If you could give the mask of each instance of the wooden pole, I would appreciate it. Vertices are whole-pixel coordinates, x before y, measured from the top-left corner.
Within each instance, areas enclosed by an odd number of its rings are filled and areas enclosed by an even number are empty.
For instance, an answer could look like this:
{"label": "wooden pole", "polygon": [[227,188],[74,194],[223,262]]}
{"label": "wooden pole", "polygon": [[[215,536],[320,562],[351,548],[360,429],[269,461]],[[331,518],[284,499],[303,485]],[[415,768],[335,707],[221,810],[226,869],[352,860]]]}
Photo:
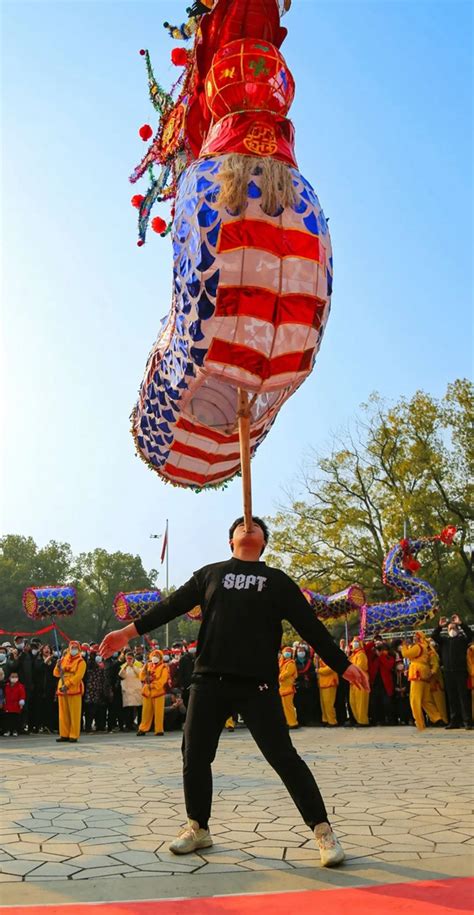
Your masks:
{"label": "wooden pole", "polygon": [[246,531],[252,530],[252,505],[251,482],[250,453],[250,410],[247,392],[239,388],[238,391],[238,422],[241,464],[243,495],[244,520]]}

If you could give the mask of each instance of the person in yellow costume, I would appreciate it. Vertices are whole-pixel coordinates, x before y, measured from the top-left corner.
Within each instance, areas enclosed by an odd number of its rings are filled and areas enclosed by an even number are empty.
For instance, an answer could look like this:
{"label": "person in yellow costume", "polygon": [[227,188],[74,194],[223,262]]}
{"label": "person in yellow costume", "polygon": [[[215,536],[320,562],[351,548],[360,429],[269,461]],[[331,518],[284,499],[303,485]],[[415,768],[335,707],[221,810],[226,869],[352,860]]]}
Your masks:
{"label": "person in yellow costume", "polygon": [[58,680],[57,692],[59,715],[59,736],[56,742],[77,742],[80,734],[82,711],[82,697],[84,690],[83,680],[86,670],[86,663],[81,654],[81,647],[79,641],[70,641],[68,648],[63,657],[57,661],[53,674]]}
{"label": "person in yellow costume", "polygon": [[320,659],[317,671],[322,718],[322,723],[332,727],[337,726],[337,721],[335,707],[336,694],[339,681],[338,674],[329,667]]}
{"label": "person in yellow costume", "polygon": [[164,732],[164,711],[166,687],[169,680],[169,666],[163,662],[163,653],[158,649],[154,649],[150,654],[148,661],[141,670],[139,675],[143,685],[142,691],[143,701],[141,722],[137,732],[137,736],[145,736],[154,721],[154,728],[155,736],[162,736]]}
{"label": "person in yellow costume", "polygon": [[468,686],[471,692],[471,702],[472,716],[474,721],[474,642],[468,646],[467,651]]}
{"label": "person in yellow costume", "polygon": [[428,645],[430,672],[431,670],[430,683],[430,689],[431,697],[440,715],[443,722],[447,724],[448,720],[444,682],[443,675],[441,669],[439,656],[436,649],[436,643],[430,641]]}
{"label": "person in yellow costume", "polygon": [[[368,712],[370,692],[363,690],[359,690],[351,686],[349,692],[349,703],[356,722],[360,726],[369,726]],[[368,675],[368,659],[361,638],[355,637],[352,641],[351,652],[349,656],[349,661]]]}
{"label": "person in yellow costume", "polygon": [[408,673],[408,679],[410,683],[410,704],[416,727],[422,731],[426,726],[423,711],[427,714],[431,722],[435,724],[442,724],[442,717],[433,700],[430,689],[431,670],[430,665],[430,647],[424,633],[418,630],[415,634],[414,644],[410,645],[404,642],[401,647],[402,655],[410,661]]}
{"label": "person in yellow costume", "polygon": [[283,647],[279,663],[279,692],[287,724],[290,729],[299,727],[293,698],[296,691],[295,685],[297,678],[297,667],[292,655],[292,650],[288,647]]}

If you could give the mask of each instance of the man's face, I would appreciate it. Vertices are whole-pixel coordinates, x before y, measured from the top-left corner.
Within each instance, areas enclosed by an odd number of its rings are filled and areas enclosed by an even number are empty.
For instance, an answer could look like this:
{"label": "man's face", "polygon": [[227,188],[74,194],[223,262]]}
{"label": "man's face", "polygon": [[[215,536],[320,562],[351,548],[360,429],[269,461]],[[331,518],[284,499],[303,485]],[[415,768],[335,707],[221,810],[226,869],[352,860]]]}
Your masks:
{"label": "man's face", "polygon": [[232,540],[230,542],[231,549],[235,552],[239,547],[243,547],[261,552],[265,546],[265,542],[263,530],[259,525],[252,522],[252,526],[249,532],[246,531],[244,521],[234,529]]}

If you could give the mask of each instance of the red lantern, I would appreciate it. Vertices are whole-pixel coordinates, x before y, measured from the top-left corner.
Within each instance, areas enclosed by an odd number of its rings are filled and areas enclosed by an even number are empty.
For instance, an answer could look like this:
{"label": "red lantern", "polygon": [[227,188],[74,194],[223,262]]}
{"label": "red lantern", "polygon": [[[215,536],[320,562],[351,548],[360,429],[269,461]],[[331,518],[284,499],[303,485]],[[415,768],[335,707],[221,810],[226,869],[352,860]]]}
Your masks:
{"label": "red lantern", "polygon": [[167,223],[160,217],[156,217],[152,220],[151,224],[153,231],[160,234],[164,232],[167,227]]}
{"label": "red lantern", "polygon": [[295,86],[293,78],[282,55],[275,46],[267,42],[254,39],[239,39],[224,46],[214,55],[210,69],[205,80],[207,104],[216,121],[230,113],[246,111],[270,111],[283,116],[287,114],[294,97]]}
{"label": "red lantern", "polygon": [[176,66],[185,66],[188,61],[188,56],[187,52],[185,48],[174,48],[171,53],[171,57],[172,63]]}
{"label": "red lantern", "polygon": [[138,195],[134,195],[131,199],[131,202],[132,206],[138,209],[140,208],[142,203],[144,199],[144,195],[136,194]]}
{"label": "red lantern", "polygon": [[146,124],[139,129],[139,135],[143,141],[147,141],[153,135],[153,131],[150,125]]}

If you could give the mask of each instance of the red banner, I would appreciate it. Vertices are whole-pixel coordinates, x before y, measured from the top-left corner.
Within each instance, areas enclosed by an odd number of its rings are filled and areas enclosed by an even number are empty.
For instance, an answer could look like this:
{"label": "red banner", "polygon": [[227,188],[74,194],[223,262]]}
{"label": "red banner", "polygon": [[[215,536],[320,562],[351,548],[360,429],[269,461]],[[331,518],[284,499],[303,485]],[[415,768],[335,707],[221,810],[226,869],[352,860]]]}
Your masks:
{"label": "red banner", "polygon": [[22,631],[8,631],[0,628],[0,635],[24,636],[33,637],[45,634],[50,631],[55,630],[68,642],[70,641],[70,637],[65,634],[58,626],[54,624],[50,624],[50,625],[41,629],[32,632]]}

